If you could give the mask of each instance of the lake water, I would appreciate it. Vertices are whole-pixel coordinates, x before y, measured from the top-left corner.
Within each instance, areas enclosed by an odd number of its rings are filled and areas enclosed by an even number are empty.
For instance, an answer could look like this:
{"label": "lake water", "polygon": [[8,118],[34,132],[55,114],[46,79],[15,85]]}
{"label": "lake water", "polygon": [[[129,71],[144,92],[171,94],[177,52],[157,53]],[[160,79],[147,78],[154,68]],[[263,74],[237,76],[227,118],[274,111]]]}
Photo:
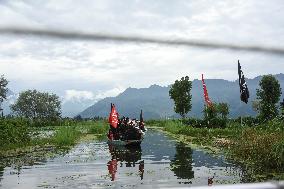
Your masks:
{"label": "lake water", "polygon": [[37,188],[149,188],[172,187],[180,187],[221,184],[230,183],[239,183],[244,180],[243,171],[239,166],[226,162],[223,157],[216,157],[201,150],[191,149],[190,147],[175,141],[161,132],[149,130],[146,135],[141,147],[131,148],[109,146],[106,141],[97,141],[81,143],[75,146],[69,151],[59,153],[54,156],[48,158],[44,158],[40,155],[32,155],[28,154],[18,157],[14,161],[12,158],[1,160],[0,173],[0,184],[1,188],[19,188],[24,189]]}

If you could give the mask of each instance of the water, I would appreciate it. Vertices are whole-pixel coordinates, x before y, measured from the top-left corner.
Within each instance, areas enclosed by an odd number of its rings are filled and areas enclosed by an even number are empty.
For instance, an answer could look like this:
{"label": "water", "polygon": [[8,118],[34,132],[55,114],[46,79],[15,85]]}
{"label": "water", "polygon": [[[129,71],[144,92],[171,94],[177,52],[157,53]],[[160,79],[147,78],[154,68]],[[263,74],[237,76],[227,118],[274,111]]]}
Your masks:
{"label": "water", "polygon": [[41,155],[26,155],[15,159],[17,160],[8,159],[0,160],[2,165],[6,163],[6,166],[0,166],[0,182],[1,188],[48,188],[148,188],[171,187],[181,187],[214,184],[233,183],[240,183],[243,179],[242,171],[239,166],[226,162],[223,157],[215,157],[200,150],[194,150],[182,143],[179,143],[162,133],[155,131],[149,130],[140,148],[130,148],[109,146],[105,141],[96,141],[85,143],[80,143],[70,150],[66,152],[61,152],[51,157],[46,158]]}

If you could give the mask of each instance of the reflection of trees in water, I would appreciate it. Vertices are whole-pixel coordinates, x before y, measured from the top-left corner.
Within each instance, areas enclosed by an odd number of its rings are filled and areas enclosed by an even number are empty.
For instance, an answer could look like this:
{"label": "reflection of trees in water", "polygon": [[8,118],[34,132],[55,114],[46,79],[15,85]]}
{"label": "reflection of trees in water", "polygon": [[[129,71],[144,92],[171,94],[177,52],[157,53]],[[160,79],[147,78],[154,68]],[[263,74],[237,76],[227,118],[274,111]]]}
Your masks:
{"label": "reflection of trees in water", "polygon": [[115,179],[115,174],[116,176],[118,162],[120,162],[120,167],[123,167],[123,164],[121,163],[125,162],[126,167],[135,167],[138,162],[139,166],[138,169],[141,180],[143,179],[144,169],[144,161],[138,161],[141,160],[142,152],[141,146],[140,145],[136,146],[131,146],[127,147],[123,146],[118,146],[110,145],[109,143],[109,151],[112,157],[110,161],[109,161],[107,165],[109,173],[111,176],[111,180],[114,181]]}
{"label": "reflection of trees in water", "polygon": [[186,146],[182,143],[178,143],[177,145],[176,143],[176,153],[174,159],[170,161],[172,162],[170,164],[172,170],[178,178],[183,179],[190,179],[194,178],[194,171],[192,171],[192,150],[190,147]]}
{"label": "reflection of trees in water", "polygon": [[[1,165],[0,166],[0,183],[3,178],[4,170],[5,167]],[[0,185],[1,187],[1,182]]]}

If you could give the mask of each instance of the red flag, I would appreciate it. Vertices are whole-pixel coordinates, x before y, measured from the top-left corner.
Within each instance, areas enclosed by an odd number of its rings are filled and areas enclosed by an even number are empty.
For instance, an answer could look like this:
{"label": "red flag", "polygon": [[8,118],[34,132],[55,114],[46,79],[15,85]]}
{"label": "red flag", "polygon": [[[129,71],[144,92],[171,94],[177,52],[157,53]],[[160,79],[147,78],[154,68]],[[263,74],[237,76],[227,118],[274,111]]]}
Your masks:
{"label": "red flag", "polygon": [[112,127],[117,128],[118,122],[118,114],[115,108],[115,105],[113,104],[111,104],[111,111],[109,117],[109,122]]}
{"label": "red flag", "polygon": [[209,106],[212,106],[212,103],[209,98],[208,93],[205,82],[204,83],[203,73],[202,75],[202,79],[204,94],[204,98],[207,105],[207,106],[211,107]]}

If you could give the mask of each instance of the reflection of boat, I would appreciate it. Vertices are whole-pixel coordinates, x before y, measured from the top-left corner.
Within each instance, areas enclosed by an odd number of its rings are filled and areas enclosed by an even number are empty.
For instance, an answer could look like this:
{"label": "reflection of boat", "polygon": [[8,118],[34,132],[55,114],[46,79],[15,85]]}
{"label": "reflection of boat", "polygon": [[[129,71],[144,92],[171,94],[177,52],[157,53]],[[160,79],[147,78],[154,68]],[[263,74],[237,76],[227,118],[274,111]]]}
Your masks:
{"label": "reflection of boat", "polygon": [[125,162],[125,166],[128,167],[136,167],[137,164],[139,164],[138,171],[139,169],[139,173],[141,180],[143,179],[144,169],[144,160],[140,161],[138,160],[141,160],[142,152],[141,147],[140,145],[132,146],[128,146],[118,145],[120,146],[109,144],[109,151],[111,155],[111,159],[108,163],[107,165],[109,173],[110,177],[111,175],[111,180],[114,181],[115,179],[116,173],[118,169],[118,162],[120,162],[120,167],[123,167],[123,162]]}
{"label": "reflection of boat", "polygon": [[126,162],[126,166],[130,165],[132,164],[134,168],[135,167],[135,163],[140,160],[141,160],[142,152],[141,147],[140,145],[136,146],[118,146],[110,144],[109,145],[109,151],[112,157],[112,159],[116,159],[118,161],[122,162]]}
{"label": "reflection of boat", "polygon": [[109,139],[108,144],[114,145],[127,146],[139,146],[141,143],[143,139],[139,140],[124,140],[126,141],[120,140],[110,140]]}

